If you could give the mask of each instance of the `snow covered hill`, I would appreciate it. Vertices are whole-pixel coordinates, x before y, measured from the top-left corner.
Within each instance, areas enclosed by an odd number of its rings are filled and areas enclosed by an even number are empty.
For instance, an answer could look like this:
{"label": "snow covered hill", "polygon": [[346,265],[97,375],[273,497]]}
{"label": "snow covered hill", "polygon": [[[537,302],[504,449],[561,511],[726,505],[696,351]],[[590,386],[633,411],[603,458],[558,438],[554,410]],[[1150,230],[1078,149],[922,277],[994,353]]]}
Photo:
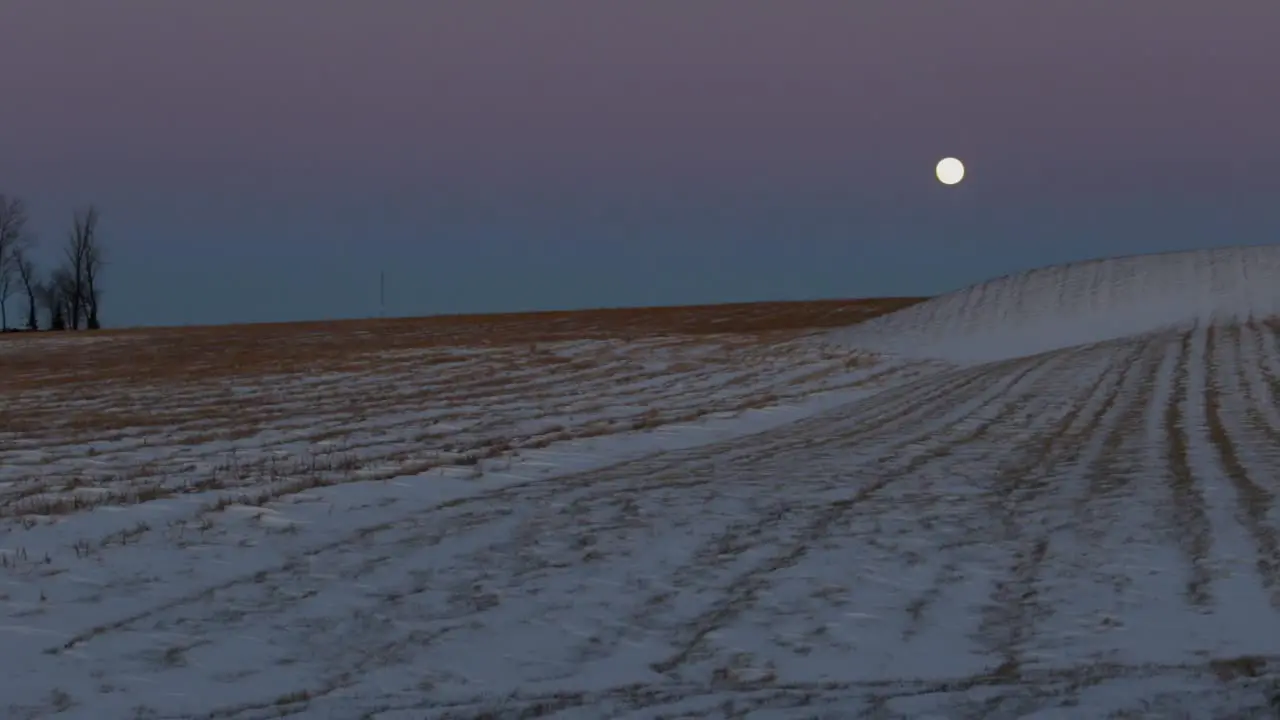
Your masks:
{"label": "snow covered hill", "polygon": [[957,291],[833,334],[840,342],[864,349],[912,357],[928,357],[961,362],[992,361],[1207,322],[1218,324],[1280,315],[1280,244],[1113,258],[1061,265],[1005,276]]}

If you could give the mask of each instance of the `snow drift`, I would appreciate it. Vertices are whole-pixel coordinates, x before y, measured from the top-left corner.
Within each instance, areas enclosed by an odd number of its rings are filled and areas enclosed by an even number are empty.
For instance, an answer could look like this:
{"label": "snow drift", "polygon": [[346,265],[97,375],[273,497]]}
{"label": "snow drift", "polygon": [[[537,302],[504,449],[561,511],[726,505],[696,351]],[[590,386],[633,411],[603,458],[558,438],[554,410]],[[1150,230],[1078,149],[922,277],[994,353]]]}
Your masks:
{"label": "snow drift", "polygon": [[1048,267],[1005,276],[962,289],[834,333],[836,341],[867,350],[909,357],[925,357],[961,362],[993,361],[1203,323],[1227,324],[1280,315],[1280,244],[1108,258]]}

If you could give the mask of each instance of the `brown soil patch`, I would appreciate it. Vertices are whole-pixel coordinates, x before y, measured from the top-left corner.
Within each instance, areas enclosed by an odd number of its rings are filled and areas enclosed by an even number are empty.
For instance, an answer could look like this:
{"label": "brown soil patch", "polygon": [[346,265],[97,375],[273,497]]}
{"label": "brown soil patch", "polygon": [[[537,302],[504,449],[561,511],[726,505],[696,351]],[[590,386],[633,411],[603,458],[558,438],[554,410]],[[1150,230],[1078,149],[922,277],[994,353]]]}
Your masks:
{"label": "brown soil patch", "polygon": [[[387,353],[523,345],[536,355],[538,343],[593,339],[634,340],[659,336],[696,336],[734,334],[781,338],[803,331],[849,325],[920,302],[916,297],[879,299],[772,302],[672,307],[607,309],[506,314],[437,316],[416,318],[111,330],[88,333],[8,334],[0,337],[0,393],[99,382],[152,384],[157,381],[289,373],[361,371],[372,357],[385,357]],[[466,359],[456,354],[424,352],[418,363],[457,363]]]}

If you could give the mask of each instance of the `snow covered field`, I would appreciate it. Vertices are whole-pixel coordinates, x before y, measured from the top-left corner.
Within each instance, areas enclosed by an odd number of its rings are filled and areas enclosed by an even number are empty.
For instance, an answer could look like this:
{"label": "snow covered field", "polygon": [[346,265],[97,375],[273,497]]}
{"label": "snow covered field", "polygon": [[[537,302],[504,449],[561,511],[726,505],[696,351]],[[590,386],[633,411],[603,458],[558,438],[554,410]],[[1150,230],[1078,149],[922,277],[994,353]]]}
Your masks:
{"label": "snow covered field", "polygon": [[[1031,718],[1275,717],[1280,663],[1280,518],[1280,320],[1272,316],[1280,281],[1231,295],[1241,258],[1228,250],[1209,261],[1163,256],[1127,261],[1123,271],[1086,264],[1054,270],[1054,283],[1014,276],[841,330],[877,308],[756,325],[727,316],[587,328],[562,317],[538,319],[541,328],[463,333],[378,327],[370,336],[265,332],[254,342],[212,336],[101,335],[58,362],[40,360],[40,338],[0,342],[0,583],[0,695],[5,717],[388,718],[500,717]],[[1060,298],[1087,278],[1120,305],[1144,294],[1120,286],[1138,276],[1148,287],[1225,285],[1231,312],[1188,305],[1181,315],[1098,306],[1088,312]],[[1069,323],[1068,340],[1049,348],[1024,332]],[[1015,308],[1035,321],[1001,328]],[[1087,336],[1089,312],[1099,317],[1099,338]]]}

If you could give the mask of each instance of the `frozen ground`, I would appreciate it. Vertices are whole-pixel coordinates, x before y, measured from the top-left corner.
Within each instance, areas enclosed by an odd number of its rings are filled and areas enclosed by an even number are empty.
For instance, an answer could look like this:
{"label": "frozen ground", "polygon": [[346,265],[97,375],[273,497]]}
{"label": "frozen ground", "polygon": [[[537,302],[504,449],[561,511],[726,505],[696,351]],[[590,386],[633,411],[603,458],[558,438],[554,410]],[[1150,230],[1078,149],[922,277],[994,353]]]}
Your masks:
{"label": "frozen ground", "polygon": [[850,335],[730,333],[401,349],[324,374],[210,372],[148,381],[149,374],[79,393],[31,381],[6,395],[0,447],[0,693],[9,717],[382,718],[506,717],[1019,718],[1272,717],[1280,646],[1280,554],[1274,481],[1280,464],[1280,326],[1258,311],[1245,322],[1135,323],[1125,337],[964,365],[920,357],[876,360],[845,346]]}

